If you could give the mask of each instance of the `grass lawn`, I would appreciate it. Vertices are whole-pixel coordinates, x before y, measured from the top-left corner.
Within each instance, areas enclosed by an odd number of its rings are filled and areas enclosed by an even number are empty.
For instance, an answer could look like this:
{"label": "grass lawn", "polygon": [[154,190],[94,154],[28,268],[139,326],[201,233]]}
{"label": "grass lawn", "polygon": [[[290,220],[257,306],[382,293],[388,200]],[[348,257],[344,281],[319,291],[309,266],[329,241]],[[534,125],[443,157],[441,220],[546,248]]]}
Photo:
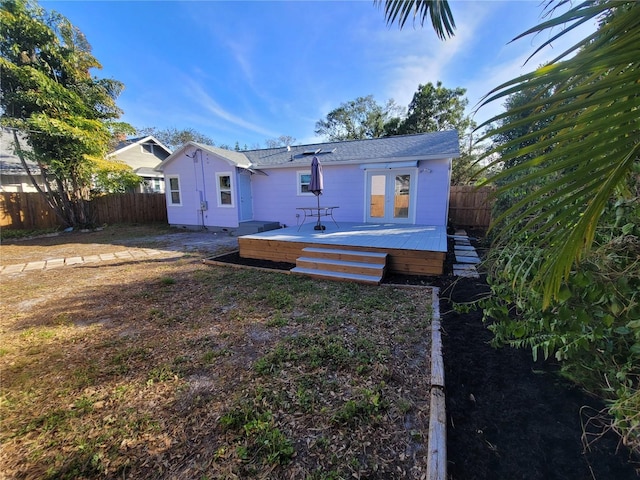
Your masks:
{"label": "grass lawn", "polygon": [[2,277],[0,284],[0,362],[1,376],[0,478],[98,478],[175,479],[292,478],[299,479],[422,478],[426,476],[431,301],[430,290],[377,287],[319,281],[276,273],[202,265],[196,255],[170,261],[106,262]]}

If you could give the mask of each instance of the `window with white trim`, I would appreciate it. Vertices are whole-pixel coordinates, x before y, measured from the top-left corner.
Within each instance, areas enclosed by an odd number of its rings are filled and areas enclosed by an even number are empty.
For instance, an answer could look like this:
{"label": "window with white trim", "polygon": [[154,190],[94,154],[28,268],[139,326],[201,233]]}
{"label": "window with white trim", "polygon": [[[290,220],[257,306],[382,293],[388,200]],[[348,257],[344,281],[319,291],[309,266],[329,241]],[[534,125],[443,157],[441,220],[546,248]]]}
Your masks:
{"label": "window with white trim", "polygon": [[313,193],[309,191],[309,187],[311,180],[311,171],[298,171],[297,174],[297,195],[313,195]]}
{"label": "window with white trim", "polygon": [[223,207],[234,207],[233,194],[233,186],[232,177],[231,173],[223,172],[225,173],[216,173],[216,180],[217,196],[218,206]]}
{"label": "window with white trim", "polygon": [[170,205],[181,206],[181,197],[179,177],[177,176],[168,176],[167,178],[169,194],[168,196]]}

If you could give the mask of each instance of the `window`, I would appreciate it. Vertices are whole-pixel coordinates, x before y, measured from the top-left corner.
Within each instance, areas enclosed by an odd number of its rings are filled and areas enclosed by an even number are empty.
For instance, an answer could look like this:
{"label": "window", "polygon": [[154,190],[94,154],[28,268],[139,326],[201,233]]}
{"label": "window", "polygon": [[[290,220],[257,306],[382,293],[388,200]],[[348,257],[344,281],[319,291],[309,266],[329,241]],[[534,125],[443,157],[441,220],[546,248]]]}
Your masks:
{"label": "window", "polygon": [[143,143],[142,145],[141,143],[142,153],[147,154],[153,154],[154,152],[154,145],[151,143]]}
{"label": "window", "polygon": [[179,180],[179,176],[168,176],[169,190],[169,204],[178,206],[181,205],[181,200]]}
{"label": "window", "polygon": [[225,206],[232,207],[234,202],[233,201],[233,190],[232,177],[231,173],[216,173],[216,182],[217,192],[218,206]]}
{"label": "window", "polygon": [[297,195],[314,195],[309,191],[309,187],[311,179],[311,174],[309,170],[304,172],[297,172]]}

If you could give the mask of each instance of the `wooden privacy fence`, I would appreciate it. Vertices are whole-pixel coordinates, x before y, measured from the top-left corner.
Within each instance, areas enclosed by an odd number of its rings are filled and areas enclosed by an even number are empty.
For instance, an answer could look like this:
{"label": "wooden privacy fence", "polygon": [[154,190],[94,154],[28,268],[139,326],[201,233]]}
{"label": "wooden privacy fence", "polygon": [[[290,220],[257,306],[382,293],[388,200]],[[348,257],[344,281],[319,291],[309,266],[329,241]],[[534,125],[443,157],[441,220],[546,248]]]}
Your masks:
{"label": "wooden privacy fence", "polygon": [[491,221],[491,213],[493,201],[490,197],[495,190],[493,187],[457,186],[451,186],[450,192],[449,213],[449,223],[456,227],[461,227],[487,229]]}
{"label": "wooden privacy fence", "polygon": [[[164,194],[127,193],[109,195],[93,199],[90,203],[91,212],[96,224],[133,223],[152,223],[168,221]],[[0,192],[0,227],[19,229],[44,229],[58,227],[61,223],[39,193],[22,193]],[[450,191],[449,220],[453,226],[486,229],[490,225],[492,201],[489,197],[493,191],[492,187],[452,186]]]}
{"label": "wooden privacy fence", "polygon": [[[133,223],[146,223],[167,222],[165,194],[126,193],[109,195],[95,198],[89,202],[91,215],[96,224]],[[46,229],[60,227],[60,221],[40,193],[26,193],[0,192],[0,227],[16,229]]]}

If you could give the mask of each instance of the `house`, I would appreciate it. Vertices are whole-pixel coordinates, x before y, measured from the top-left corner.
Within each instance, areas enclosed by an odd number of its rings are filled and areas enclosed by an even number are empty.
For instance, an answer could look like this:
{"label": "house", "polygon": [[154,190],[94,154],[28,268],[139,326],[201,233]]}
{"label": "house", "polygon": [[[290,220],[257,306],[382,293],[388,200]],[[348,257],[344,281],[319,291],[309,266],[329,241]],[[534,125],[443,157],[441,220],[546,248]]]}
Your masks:
{"label": "house", "polygon": [[[106,156],[108,159],[120,161],[130,166],[136,174],[144,179],[138,190],[143,193],[164,193],[164,177],[155,168],[171,154],[170,150],[152,136],[147,136],[123,140],[118,143],[114,150]],[[11,192],[37,192],[14,150],[13,135],[8,130],[2,129],[0,133],[0,191]],[[41,179],[39,167],[33,162],[27,161],[30,171],[37,179]],[[24,137],[20,137],[21,147],[27,151],[31,149]],[[40,186],[44,187],[41,181]]]}
{"label": "house", "polygon": [[129,165],[138,176],[142,177],[143,181],[139,188],[142,193],[165,193],[165,185],[163,175],[154,169],[164,160],[171,155],[171,151],[153,136],[140,137],[122,140],[116,146],[113,152],[109,153],[106,157],[110,160],[117,160]]}
{"label": "house", "polygon": [[243,232],[242,226],[255,222],[277,227],[299,225],[304,218],[302,207],[314,207],[318,199],[308,190],[312,158],[317,157],[323,168],[324,188],[319,201],[324,206],[333,206],[335,220],[339,223],[348,222],[446,226],[447,222],[450,179],[452,160],[459,157],[459,142],[456,130],[430,133],[236,152],[191,142],[187,143],[164,160],[158,167],[167,181],[166,198],[169,223],[174,226]]}
{"label": "house", "polygon": [[[0,131],[0,192],[37,192],[14,149],[14,142],[13,133],[3,128]],[[27,165],[31,173],[36,179],[40,186],[44,188],[44,185],[39,168],[35,162],[27,161]],[[21,134],[19,137],[20,145],[24,150],[29,151],[31,147],[27,144],[26,140]]]}

